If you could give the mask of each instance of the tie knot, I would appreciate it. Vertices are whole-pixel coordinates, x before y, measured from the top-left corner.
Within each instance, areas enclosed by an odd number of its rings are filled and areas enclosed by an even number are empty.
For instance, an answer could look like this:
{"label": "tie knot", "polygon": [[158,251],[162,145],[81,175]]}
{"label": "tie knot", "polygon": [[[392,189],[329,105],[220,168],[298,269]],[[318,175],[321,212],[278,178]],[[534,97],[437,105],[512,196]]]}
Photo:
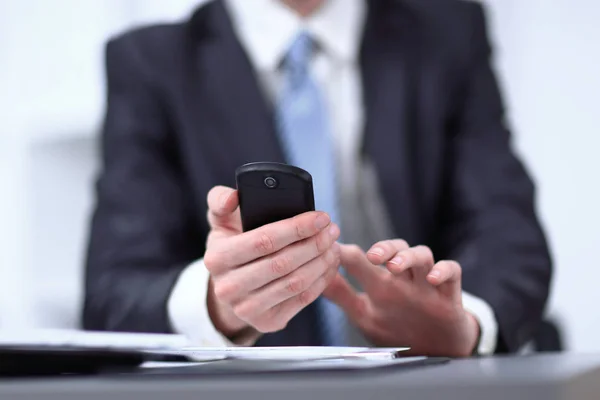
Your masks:
{"label": "tie knot", "polygon": [[284,65],[287,70],[293,73],[301,73],[306,71],[312,54],[314,43],[310,35],[305,32],[302,32],[297,35],[289,49],[284,60]]}

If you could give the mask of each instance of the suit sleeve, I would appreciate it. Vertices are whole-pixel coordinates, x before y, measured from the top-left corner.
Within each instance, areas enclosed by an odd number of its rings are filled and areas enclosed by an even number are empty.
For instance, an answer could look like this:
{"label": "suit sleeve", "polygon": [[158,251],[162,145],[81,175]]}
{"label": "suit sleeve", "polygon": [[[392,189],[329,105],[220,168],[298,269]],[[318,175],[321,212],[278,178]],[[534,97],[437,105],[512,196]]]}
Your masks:
{"label": "suit sleeve", "polygon": [[106,49],[107,107],[101,141],[102,167],[97,184],[97,202],[92,221],[86,265],[83,325],[85,329],[118,331],[172,333],[167,310],[167,302],[173,287],[184,268],[204,253],[204,235],[194,226],[189,197],[186,192],[175,149],[176,144],[159,89],[150,75],[149,63],[143,60],[136,42],[125,36],[109,42]]}
{"label": "suit sleeve", "polygon": [[490,64],[491,50],[487,36],[484,12],[480,5],[473,3],[471,17],[473,29],[470,37],[469,64],[457,94],[453,97],[455,108],[450,121],[449,152],[446,165],[447,183],[443,217],[441,240],[441,253],[459,261],[462,265],[464,290],[486,301],[492,308],[498,321],[499,337],[497,348],[499,352],[516,351],[532,338],[540,321],[547,301],[551,271],[551,261],[545,238],[534,210],[534,187],[524,168],[511,149],[510,135],[505,126],[503,105],[498,85]]}

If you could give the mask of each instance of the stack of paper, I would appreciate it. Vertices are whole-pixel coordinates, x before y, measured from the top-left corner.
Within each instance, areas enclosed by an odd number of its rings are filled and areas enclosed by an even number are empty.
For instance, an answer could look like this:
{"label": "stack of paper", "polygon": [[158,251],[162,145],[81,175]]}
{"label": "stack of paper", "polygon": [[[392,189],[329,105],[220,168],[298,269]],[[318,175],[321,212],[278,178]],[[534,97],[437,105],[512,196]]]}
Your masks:
{"label": "stack of paper", "polygon": [[217,358],[255,360],[284,360],[297,361],[312,360],[335,359],[357,359],[361,358],[373,360],[378,359],[385,359],[385,360],[397,358],[401,352],[408,350],[408,348],[379,348],[357,347],[229,347],[225,348],[221,347],[187,347],[176,351],[171,350],[163,351],[153,351],[154,353],[183,355],[193,360],[199,360]]}
{"label": "stack of paper", "polygon": [[93,349],[116,349],[140,351],[149,354],[182,356],[194,361],[203,361],[229,359],[262,360],[285,360],[304,361],[309,360],[354,359],[385,360],[397,358],[399,354],[409,348],[330,347],[194,347],[183,335],[94,332],[71,330],[38,329],[21,331],[1,331],[0,336],[0,346],[37,347],[73,347]]}
{"label": "stack of paper", "polygon": [[74,330],[50,329],[33,329],[29,330],[0,330],[0,345],[19,346],[70,346],[103,349],[101,348],[152,350],[169,350],[180,349],[191,345],[184,335],[158,334],[118,333],[108,332],[94,332]]}

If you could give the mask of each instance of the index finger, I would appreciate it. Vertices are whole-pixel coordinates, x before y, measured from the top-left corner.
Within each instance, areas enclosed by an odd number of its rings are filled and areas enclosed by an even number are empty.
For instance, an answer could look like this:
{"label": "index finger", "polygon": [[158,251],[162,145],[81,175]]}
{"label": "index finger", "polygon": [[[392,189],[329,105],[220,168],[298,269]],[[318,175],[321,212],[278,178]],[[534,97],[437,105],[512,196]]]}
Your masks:
{"label": "index finger", "polygon": [[364,318],[367,317],[368,297],[363,293],[358,293],[343,276],[338,273],[335,278],[325,290],[323,295],[343,309],[353,323],[360,327]]}
{"label": "index finger", "polygon": [[409,247],[408,243],[404,240],[400,239],[394,239],[390,240],[381,241],[372,246],[370,250],[367,253],[367,257],[372,263],[376,265],[380,265],[384,264],[400,251],[408,249]]}
{"label": "index finger", "polygon": [[438,287],[440,291],[449,297],[452,297],[456,299],[460,299],[462,294],[461,288],[462,272],[461,266],[457,261],[445,260],[437,263],[429,273],[426,278],[428,282],[434,286]]}
{"label": "index finger", "polygon": [[373,265],[367,258],[365,254],[358,246],[352,245],[342,245],[341,248],[340,259],[340,263],[349,274],[355,278],[364,290],[368,293],[373,293],[380,289],[382,280],[388,272],[381,267]]}
{"label": "index finger", "polygon": [[224,240],[222,245],[218,247],[218,252],[226,255],[228,266],[238,266],[243,265],[249,262],[276,252],[294,243],[311,237],[318,233],[330,225],[330,218],[326,213],[312,211],[284,220],[272,223],[261,227],[254,230],[243,233]]}

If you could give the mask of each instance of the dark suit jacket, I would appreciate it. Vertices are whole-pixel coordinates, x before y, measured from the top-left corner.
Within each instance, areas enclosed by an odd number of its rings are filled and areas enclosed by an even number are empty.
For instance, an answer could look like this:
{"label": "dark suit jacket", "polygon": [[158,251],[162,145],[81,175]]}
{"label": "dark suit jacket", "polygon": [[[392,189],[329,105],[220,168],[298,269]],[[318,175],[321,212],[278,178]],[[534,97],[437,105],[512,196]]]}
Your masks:
{"label": "dark suit jacket", "polygon": [[[477,3],[454,0],[375,0],[370,2],[360,59],[366,120],[363,151],[374,161],[396,236],[415,244],[429,244],[439,259],[456,259],[463,265],[463,289],[487,301],[495,312],[500,328],[499,350],[514,351],[532,337],[546,303],[551,272],[550,254],[534,212],[534,186],[511,150],[498,86],[490,65],[490,51],[483,10]],[[251,161],[285,161],[275,132],[271,112],[261,92],[253,70],[234,33],[224,5],[217,1],[204,5],[185,23],[141,28],[109,41],[106,56],[108,103],[102,141],[103,167],[97,186],[97,206],[92,224],[87,265],[84,328],[123,331],[171,332],[165,303],[183,267],[203,256],[208,231],[206,194],[215,184],[234,186],[234,169]]]}

